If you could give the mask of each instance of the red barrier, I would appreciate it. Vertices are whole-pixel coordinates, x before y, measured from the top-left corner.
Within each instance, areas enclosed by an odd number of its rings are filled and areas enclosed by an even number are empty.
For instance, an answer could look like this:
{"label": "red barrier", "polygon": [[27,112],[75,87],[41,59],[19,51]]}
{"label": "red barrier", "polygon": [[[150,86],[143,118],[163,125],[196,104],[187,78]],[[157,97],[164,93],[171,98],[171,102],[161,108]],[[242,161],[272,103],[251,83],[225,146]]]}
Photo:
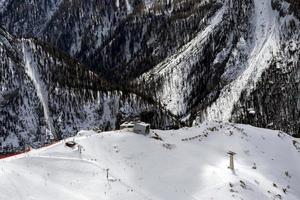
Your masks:
{"label": "red barrier", "polygon": [[30,148],[21,152],[17,152],[4,154],[0,154],[0,159],[2,159],[15,156],[18,155],[29,152],[31,149]]}
{"label": "red barrier", "polygon": [[[19,152],[10,153],[4,154],[0,154],[0,159],[4,159],[10,157],[11,157],[22,154],[29,152],[31,149],[32,148],[27,148],[26,150]],[[42,148],[51,146],[59,142],[60,141],[54,141],[51,143],[47,144],[42,147]]]}
{"label": "red barrier", "polygon": [[0,159],[2,159],[14,156],[22,153],[10,153],[8,154],[0,155]]}

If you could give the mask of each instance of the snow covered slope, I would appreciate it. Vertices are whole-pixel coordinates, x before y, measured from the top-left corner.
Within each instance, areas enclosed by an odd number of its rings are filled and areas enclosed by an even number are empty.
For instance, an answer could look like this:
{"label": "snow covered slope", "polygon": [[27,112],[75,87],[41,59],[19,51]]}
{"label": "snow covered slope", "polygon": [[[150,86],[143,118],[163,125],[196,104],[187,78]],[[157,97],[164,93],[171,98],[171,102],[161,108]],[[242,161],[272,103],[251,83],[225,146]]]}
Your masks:
{"label": "snow covered slope", "polygon": [[[63,141],[51,146],[11,158],[0,160],[0,199],[24,200],[45,199],[55,199],[59,200],[72,199],[108,199],[112,200],[121,199],[140,200],[144,199],[163,200],[170,199],[175,200],[228,199],[242,199],[246,200],[261,199],[281,199],[296,200],[300,199],[300,139],[294,139],[285,133],[235,124],[211,122],[192,128],[186,128],[174,131],[153,131],[163,139],[159,140],[123,131],[97,133],[90,131],[82,131],[75,137],[67,140],[77,142],[82,148],[81,155],[76,147],[72,149],[65,146]],[[235,173],[228,169],[229,159],[226,153],[230,150],[236,152],[235,161]]]}
{"label": "snow covered slope", "polygon": [[36,147],[40,147],[48,143],[52,137],[56,140],[67,137],[74,136],[78,130],[87,129],[99,128],[103,130],[113,130],[122,122],[130,118],[139,117],[155,126],[156,122],[161,123],[158,127],[163,128],[172,124],[167,123],[169,118],[154,102],[132,93],[115,89],[114,86],[90,71],[74,60],[61,52],[35,40],[31,39],[20,39],[13,37],[0,27],[0,154],[5,153],[23,150],[26,145]]}

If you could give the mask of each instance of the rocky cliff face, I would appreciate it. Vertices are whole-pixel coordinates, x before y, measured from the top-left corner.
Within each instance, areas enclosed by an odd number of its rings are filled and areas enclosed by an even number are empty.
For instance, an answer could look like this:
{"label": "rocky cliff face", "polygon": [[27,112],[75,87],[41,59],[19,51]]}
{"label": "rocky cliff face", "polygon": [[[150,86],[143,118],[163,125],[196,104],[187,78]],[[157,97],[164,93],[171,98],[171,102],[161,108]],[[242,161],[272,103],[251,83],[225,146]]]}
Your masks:
{"label": "rocky cliff face", "polygon": [[16,39],[8,34],[4,30],[0,29],[0,53],[1,57],[0,68],[0,136],[1,152],[13,151],[24,148],[26,144],[35,147],[43,146],[51,139],[60,139],[74,135],[78,130],[85,129],[99,128],[103,130],[109,130],[117,128],[122,121],[136,117],[142,117],[142,119],[151,123],[153,127],[162,128],[174,125],[174,121],[170,115],[154,104],[133,93],[123,92],[115,90],[109,83],[87,69],[69,57],[50,47],[35,40]]}
{"label": "rocky cliff face", "polygon": [[[185,0],[102,0],[80,1],[57,0],[49,1],[42,0],[22,1],[4,0],[0,6],[0,23],[12,33],[21,37],[32,37],[56,47],[83,63],[96,74],[101,75],[118,86],[152,100],[159,105],[159,110],[167,110],[187,125],[197,124],[207,120],[217,120],[249,123],[259,126],[285,130],[293,134],[299,134],[299,48],[299,2],[289,0]],[[109,110],[115,110],[112,105]]]}

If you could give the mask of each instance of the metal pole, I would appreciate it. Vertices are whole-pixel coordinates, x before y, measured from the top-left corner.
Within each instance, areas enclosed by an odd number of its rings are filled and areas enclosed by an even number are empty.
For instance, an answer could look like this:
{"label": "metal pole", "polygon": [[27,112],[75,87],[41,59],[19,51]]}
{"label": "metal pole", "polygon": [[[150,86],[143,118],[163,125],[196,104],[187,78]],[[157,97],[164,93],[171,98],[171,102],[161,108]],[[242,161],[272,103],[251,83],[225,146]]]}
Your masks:
{"label": "metal pole", "polygon": [[106,169],[107,174],[106,172],[106,175],[108,181],[109,169]]}
{"label": "metal pole", "polygon": [[233,155],[230,155],[230,169],[233,170],[234,170],[234,164]]}

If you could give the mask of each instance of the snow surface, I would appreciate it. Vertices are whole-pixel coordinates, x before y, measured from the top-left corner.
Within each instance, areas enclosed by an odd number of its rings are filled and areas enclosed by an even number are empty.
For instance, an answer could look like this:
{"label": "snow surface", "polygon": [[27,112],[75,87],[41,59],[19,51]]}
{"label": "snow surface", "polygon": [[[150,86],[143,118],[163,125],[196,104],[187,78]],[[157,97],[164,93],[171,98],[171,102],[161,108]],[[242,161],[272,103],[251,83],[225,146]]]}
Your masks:
{"label": "snow surface", "polygon": [[[296,200],[300,199],[300,140],[291,137],[281,132],[255,128],[247,125],[223,124],[215,122],[209,122],[198,127],[167,131],[154,130],[163,140],[158,140],[128,132],[122,131],[99,133],[91,131],[81,131],[79,136],[67,139],[70,141],[76,141],[82,148],[81,155],[76,147],[72,149],[65,146],[65,140],[54,145],[0,161],[0,199],[24,200],[49,199],[63,200],[68,199],[101,199],[140,200],[144,199],[163,200],[170,199],[174,200],[227,199],[283,199]],[[230,150],[236,152],[235,161],[235,173],[228,169],[229,159],[226,153]]]}

